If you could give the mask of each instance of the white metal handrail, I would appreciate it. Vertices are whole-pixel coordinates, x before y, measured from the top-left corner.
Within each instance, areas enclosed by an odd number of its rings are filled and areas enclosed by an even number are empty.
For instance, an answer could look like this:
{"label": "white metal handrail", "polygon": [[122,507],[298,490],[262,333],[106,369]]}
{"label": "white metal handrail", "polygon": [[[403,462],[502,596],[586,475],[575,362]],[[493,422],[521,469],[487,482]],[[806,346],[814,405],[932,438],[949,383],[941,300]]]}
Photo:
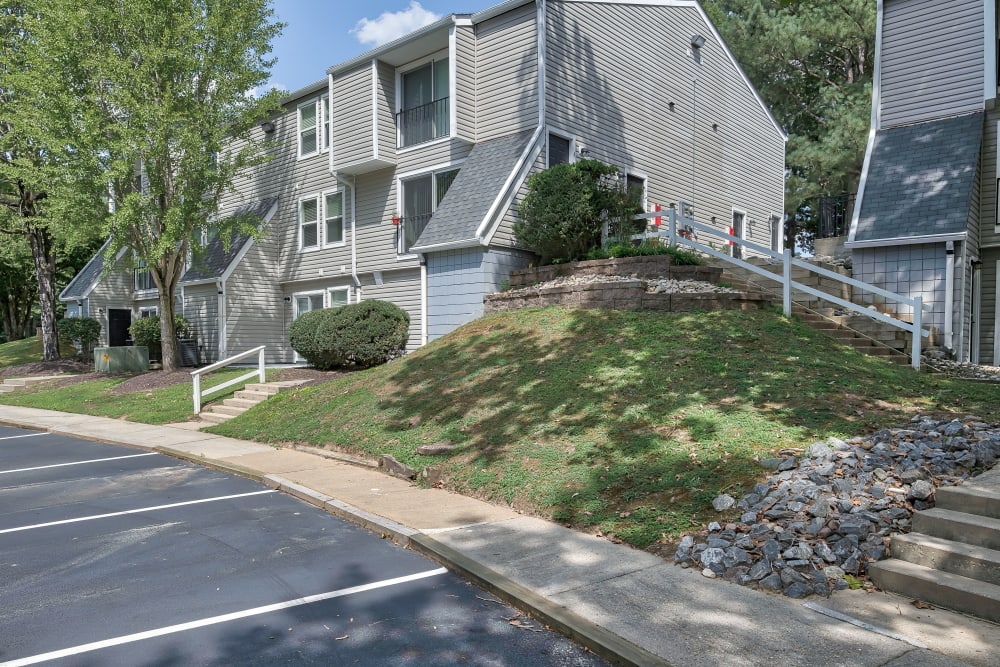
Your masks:
{"label": "white metal handrail", "polygon": [[[201,410],[201,400],[206,396],[249,379],[256,375],[261,383],[265,383],[265,371],[264,354],[265,346],[261,345],[255,348],[191,372],[193,380],[193,395],[194,413],[199,414]],[[223,368],[231,364],[258,354],[258,369],[228,381],[201,391],[201,375]]]}
{"label": "white metal handrail", "polygon": [[[684,244],[711,256],[716,257],[781,284],[783,295],[783,311],[786,316],[791,315],[791,297],[793,288],[873,319],[909,332],[912,336],[911,367],[920,370],[922,339],[930,335],[922,326],[923,311],[932,309],[922,303],[921,296],[907,297],[839,274],[792,257],[789,248],[780,253],[691,219],[685,219],[683,223],[695,230],[711,234],[732,245],[738,245],[781,262],[784,269],[780,275],[735,257],[692,239],[679,235],[676,228],[677,222],[676,209],[672,208],[667,211],[637,214],[633,219],[642,221],[663,216],[668,217],[667,231],[647,232],[631,237],[637,239],[643,239],[651,237],[667,238],[670,246]],[[792,266],[800,267],[826,277],[878,295],[912,309],[913,319],[911,323],[854,303],[792,280],[791,273]]]}

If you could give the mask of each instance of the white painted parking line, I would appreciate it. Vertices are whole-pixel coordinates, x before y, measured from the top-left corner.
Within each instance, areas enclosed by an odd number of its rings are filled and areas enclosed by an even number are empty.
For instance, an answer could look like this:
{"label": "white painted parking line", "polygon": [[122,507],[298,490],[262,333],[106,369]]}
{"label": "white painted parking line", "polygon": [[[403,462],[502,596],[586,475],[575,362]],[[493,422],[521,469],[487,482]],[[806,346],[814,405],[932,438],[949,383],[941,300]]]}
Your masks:
{"label": "white painted parking line", "polygon": [[439,568],[409,575],[309,596],[222,615],[108,639],[1,663],[0,667],[19,667],[75,655],[143,640],[204,627],[323,601],[427,578],[447,573],[446,568]]}
{"label": "white painted parking line", "polygon": [[21,435],[11,436],[6,436],[0,437],[0,440],[13,439],[19,438],[34,437],[42,435],[48,435],[44,431],[39,433],[33,433]]}
{"label": "white painted parking line", "polygon": [[60,525],[139,513],[184,506],[252,496],[264,494],[275,493],[276,490],[269,489],[265,490],[217,497],[148,507],[116,512],[75,518],[0,530],[0,534],[10,533]]}
{"label": "white painted parking line", "polygon": [[121,456],[72,462],[63,463],[17,469],[5,470],[0,471],[0,475],[4,474],[24,472],[61,467],[79,465],[102,462],[114,461],[118,460],[150,456],[157,456],[156,452]]}

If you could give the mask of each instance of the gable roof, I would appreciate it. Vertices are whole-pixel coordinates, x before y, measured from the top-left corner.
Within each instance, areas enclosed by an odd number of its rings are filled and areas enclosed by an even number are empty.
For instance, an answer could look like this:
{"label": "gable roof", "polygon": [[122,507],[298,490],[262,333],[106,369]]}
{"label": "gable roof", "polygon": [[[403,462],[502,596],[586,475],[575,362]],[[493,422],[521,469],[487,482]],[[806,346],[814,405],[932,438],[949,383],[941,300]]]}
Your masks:
{"label": "gable roof", "polygon": [[535,131],[530,130],[479,143],[474,146],[440,204],[411,250],[417,253],[439,248],[444,245],[456,247],[476,245],[482,242],[477,232],[493,210],[495,201],[502,195],[508,181]]}
{"label": "gable roof", "polygon": [[84,267],[77,273],[59,295],[59,300],[65,301],[86,298],[96,285],[100,278],[104,268],[104,255],[111,241],[110,236]]}
{"label": "gable roof", "polygon": [[967,229],[975,181],[978,170],[984,122],[981,112],[881,130],[875,135],[866,177],[863,199],[849,238],[849,244],[878,245],[880,241],[917,242],[932,237],[964,234]]}
{"label": "gable roof", "polygon": [[[216,236],[208,245],[200,256],[184,274],[181,279],[181,283],[212,279],[222,277],[226,270],[238,257],[252,237],[248,234],[237,233],[233,236],[227,251],[221,236]],[[236,209],[230,216],[250,214],[260,218],[262,222],[267,222],[273,214],[277,201],[276,196],[246,203]]]}

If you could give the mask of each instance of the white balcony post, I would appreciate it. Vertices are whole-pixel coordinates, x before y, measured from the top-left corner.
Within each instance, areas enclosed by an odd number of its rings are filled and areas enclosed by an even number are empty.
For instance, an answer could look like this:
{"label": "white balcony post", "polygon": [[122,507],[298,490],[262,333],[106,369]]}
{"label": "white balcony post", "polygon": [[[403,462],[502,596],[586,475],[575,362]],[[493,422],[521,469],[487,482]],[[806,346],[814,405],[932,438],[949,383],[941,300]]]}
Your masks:
{"label": "white balcony post", "polygon": [[200,375],[196,374],[193,377],[193,391],[194,413],[199,415],[201,406],[201,399],[202,397],[200,387]]}
{"label": "white balcony post", "polygon": [[259,382],[263,384],[266,382],[265,377],[265,357],[264,348],[262,347],[259,352],[258,357],[258,368]]}
{"label": "white balcony post", "polygon": [[791,249],[785,248],[783,252],[783,279],[782,283],[783,293],[783,312],[786,317],[791,315],[792,310],[791,303],[791,288],[792,278],[791,274],[792,262]]}
{"label": "white balcony post", "polygon": [[913,305],[914,309],[912,339],[912,348],[911,365],[916,370],[920,369],[921,352],[923,331],[922,330],[922,296],[915,296]]}

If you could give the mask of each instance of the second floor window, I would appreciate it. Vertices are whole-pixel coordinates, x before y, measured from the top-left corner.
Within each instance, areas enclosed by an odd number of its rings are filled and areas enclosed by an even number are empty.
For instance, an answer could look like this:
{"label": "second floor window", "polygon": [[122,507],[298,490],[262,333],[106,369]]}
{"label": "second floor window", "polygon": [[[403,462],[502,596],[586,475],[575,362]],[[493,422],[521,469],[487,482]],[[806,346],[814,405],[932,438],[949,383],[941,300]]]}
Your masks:
{"label": "second floor window", "polygon": [[298,154],[300,158],[315,154],[328,148],[330,139],[329,130],[329,99],[327,95],[298,106]]}
{"label": "second floor window", "polygon": [[141,258],[136,258],[136,267],[134,270],[134,291],[141,291],[157,289],[150,271],[147,267],[146,262]]}
{"label": "second floor window", "polygon": [[350,206],[350,189],[342,189],[312,196],[299,201],[298,222],[299,250],[313,250],[321,247],[342,245],[345,240],[345,223],[349,222]]}
{"label": "second floor window", "polygon": [[397,115],[397,125],[399,133],[399,147],[405,147],[446,136],[450,133],[449,84],[449,60],[445,58],[440,60],[435,60],[403,74],[401,78],[402,94],[401,110]]}
{"label": "second floor window", "polygon": [[402,181],[402,216],[399,226],[397,250],[400,254],[406,254],[422,233],[438,205],[444,197],[458,173],[459,169],[451,169],[419,176]]}

